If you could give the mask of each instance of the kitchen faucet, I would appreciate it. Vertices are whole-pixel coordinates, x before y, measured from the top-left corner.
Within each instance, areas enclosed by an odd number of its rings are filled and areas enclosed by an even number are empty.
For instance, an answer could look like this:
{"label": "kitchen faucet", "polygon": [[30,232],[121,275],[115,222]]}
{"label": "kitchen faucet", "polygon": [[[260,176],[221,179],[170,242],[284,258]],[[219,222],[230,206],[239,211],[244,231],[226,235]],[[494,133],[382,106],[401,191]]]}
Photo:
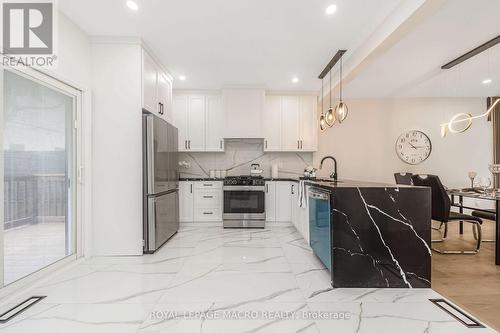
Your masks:
{"label": "kitchen faucet", "polygon": [[335,158],[331,156],[326,156],[321,160],[319,169],[321,170],[323,165],[323,163],[326,159],[330,159],[333,160],[334,164],[334,168],[333,173],[330,174],[330,178],[334,179],[334,181],[337,181],[338,177],[337,170],[337,162]]}

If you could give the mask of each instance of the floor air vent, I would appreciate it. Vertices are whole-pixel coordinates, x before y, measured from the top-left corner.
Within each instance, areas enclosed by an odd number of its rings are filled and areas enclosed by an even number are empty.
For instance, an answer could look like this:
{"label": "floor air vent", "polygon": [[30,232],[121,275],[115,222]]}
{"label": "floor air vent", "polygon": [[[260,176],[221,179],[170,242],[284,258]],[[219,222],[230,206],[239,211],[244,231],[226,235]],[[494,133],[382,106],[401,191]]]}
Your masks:
{"label": "floor air vent", "polygon": [[432,302],[460,322],[469,328],[483,328],[484,326],[474,318],[465,313],[461,310],[455,306],[444,299],[430,299],[431,303]]}
{"label": "floor air vent", "polygon": [[8,310],[0,315],[0,324],[6,323],[7,322],[32,306],[47,296],[32,296],[24,301]]}

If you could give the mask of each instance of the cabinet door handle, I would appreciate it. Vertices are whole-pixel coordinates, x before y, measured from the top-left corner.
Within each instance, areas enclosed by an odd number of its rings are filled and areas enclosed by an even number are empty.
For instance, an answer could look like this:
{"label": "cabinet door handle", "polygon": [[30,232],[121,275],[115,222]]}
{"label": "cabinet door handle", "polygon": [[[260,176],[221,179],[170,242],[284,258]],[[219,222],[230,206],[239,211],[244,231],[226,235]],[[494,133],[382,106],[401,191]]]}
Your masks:
{"label": "cabinet door handle", "polygon": [[265,147],[267,150],[268,146],[268,142],[269,141],[265,140]]}
{"label": "cabinet door handle", "polygon": [[193,193],[193,184],[190,184],[190,193]]}
{"label": "cabinet door handle", "polygon": [[224,148],[223,147],[223,142],[224,141],[220,140],[220,149]]}
{"label": "cabinet door handle", "polygon": [[304,141],[300,140],[300,149],[303,149],[303,142]]}
{"label": "cabinet door handle", "polygon": [[188,148],[191,149],[191,145],[190,142],[192,141],[188,140]]}
{"label": "cabinet door handle", "polygon": [[300,140],[298,140],[297,143],[297,149],[300,149]]}
{"label": "cabinet door handle", "polygon": [[291,193],[293,196],[294,192],[294,185],[291,185]]}
{"label": "cabinet door handle", "polygon": [[185,148],[187,151],[187,140],[185,140]]}
{"label": "cabinet door handle", "polygon": [[268,184],[266,184],[266,193],[270,192],[268,190]]}

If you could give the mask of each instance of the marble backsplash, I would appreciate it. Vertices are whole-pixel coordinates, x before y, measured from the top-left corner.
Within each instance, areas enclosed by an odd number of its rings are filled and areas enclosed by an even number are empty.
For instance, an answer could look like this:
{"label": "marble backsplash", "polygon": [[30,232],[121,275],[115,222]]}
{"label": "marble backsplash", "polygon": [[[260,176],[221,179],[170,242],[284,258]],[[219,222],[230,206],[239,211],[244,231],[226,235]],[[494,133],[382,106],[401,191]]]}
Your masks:
{"label": "marble backsplash", "polygon": [[270,177],[272,164],[278,164],[280,177],[290,177],[302,175],[305,167],[313,164],[313,153],[279,152],[263,152],[263,140],[259,139],[232,139],[225,141],[225,153],[211,153],[207,152],[197,153],[179,153],[179,162],[187,162],[190,168],[180,166],[180,177],[209,177],[209,173],[211,169],[218,170],[226,170],[228,176],[249,175],[251,163],[258,163],[263,171],[263,177]]}

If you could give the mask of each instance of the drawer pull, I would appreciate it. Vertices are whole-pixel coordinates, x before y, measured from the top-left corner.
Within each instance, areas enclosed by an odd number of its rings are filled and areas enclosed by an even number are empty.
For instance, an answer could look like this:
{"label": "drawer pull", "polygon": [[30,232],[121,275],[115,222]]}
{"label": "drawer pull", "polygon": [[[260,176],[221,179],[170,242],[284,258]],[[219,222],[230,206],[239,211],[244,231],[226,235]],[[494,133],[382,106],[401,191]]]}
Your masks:
{"label": "drawer pull", "polygon": [[204,215],[213,215],[213,212],[203,212]]}
{"label": "drawer pull", "polygon": [[203,196],[203,198],[209,199],[213,198],[213,196]]}
{"label": "drawer pull", "polygon": [[213,184],[203,184],[203,186],[209,187],[213,186]]}

